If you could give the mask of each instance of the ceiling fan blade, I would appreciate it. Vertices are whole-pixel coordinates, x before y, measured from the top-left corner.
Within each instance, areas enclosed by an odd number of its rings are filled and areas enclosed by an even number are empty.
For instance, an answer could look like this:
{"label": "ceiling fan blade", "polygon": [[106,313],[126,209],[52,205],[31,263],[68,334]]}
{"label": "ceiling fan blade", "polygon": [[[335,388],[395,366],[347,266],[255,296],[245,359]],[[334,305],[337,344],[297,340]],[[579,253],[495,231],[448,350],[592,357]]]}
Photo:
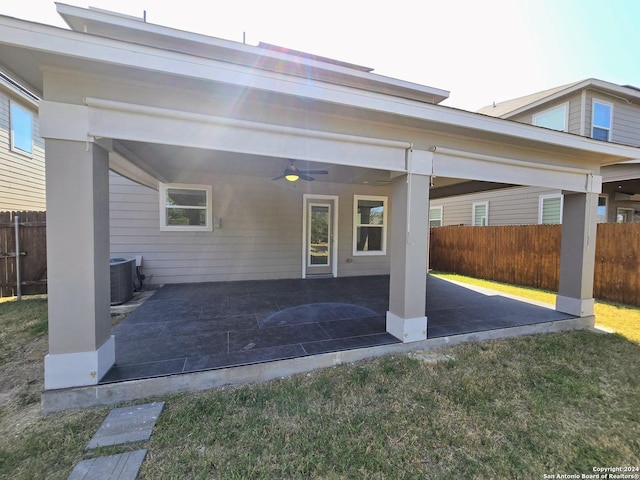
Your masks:
{"label": "ceiling fan blade", "polygon": [[306,174],[317,174],[315,175],[322,174],[328,174],[328,171],[326,170],[298,170],[298,172]]}
{"label": "ceiling fan blade", "polygon": [[315,179],[316,178],[307,175],[301,172],[299,172],[300,178],[307,181],[314,181]]}
{"label": "ceiling fan blade", "polygon": [[277,177],[272,179],[273,180],[277,180],[281,179],[285,177],[285,174],[284,174],[282,175],[281,175]]}

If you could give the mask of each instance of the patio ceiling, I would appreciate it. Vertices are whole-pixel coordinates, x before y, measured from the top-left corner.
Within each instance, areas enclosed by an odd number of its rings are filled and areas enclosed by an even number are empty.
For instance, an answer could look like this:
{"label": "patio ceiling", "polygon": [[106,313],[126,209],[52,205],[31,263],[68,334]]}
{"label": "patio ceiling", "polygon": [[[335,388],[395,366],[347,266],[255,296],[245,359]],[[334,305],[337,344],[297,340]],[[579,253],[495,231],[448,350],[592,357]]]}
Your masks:
{"label": "patio ceiling", "polygon": [[[640,179],[629,179],[627,180],[613,181],[607,184],[603,188],[603,193],[607,193],[614,194],[616,193],[621,194],[632,196],[640,194]],[[630,198],[627,200],[637,200],[637,198]]]}
{"label": "patio ceiling", "polygon": [[[117,141],[113,149],[150,174],[152,170],[164,182],[180,182],[186,170],[196,174],[216,173],[229,175],[252,176],[271,179],[281,176],[285,168],[289,163],[289,159],[274,157],[168,145],[129,141]],[[327,164],[293,159],[297,168],[304,170],[328,170],[328,175],[312,175],[317,182],[356,184],[388,185],[391,179],[388,171]],[[287,182],[281,178],[280,182]]]}
{"label": "patio ceiling", "polygon": [[[274,157],[149,143],[119,140],[114,143],[114,150],[147,173],[166,183],[182,183],[186,170],[191,175],[214,173],[219,174],[260,177],[266,179],[273,179],[282,175],[284,169],[289,163],[289,159]],[[385,170],[353,167],[342,165],[296,160],[294,165],[301,170],[327,170],[327,174],[312,175],[315,183],[360,184],[384,187],[390,185],[392,173]],[[431,198],[441,198],[456,195],[513,187],[515,185],[492,182],[472,181],[446,177],[434,177]],[[273,181],[288,184],[287,180],[281,179]]]}

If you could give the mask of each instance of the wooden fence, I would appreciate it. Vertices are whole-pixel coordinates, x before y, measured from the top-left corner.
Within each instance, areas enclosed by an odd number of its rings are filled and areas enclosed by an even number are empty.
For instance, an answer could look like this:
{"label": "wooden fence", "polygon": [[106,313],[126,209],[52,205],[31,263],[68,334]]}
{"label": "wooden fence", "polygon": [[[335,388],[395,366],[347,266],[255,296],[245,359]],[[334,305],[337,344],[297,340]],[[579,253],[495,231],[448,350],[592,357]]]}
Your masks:
{"label": "wooden fence", "polygon": [[[461,226],[432,228],[430,239],[430,269],[451,272],[475,277],[554,291],[558,289],[561,230],[561,225],[525,225],[523,226],[467,227]],[[598,224],[596,242],[596,257],[594,287],[594,296],[599,299],[640,306],[640,223]]]}
{"label": "wooden fence", "polygon": [[22,294],[27,295],[46,293],[47,289],[46,268],[46,212],[0,212],[0,297],[16,296],[17,292],[16,249],[15,216],[19,216],[19,257]]}

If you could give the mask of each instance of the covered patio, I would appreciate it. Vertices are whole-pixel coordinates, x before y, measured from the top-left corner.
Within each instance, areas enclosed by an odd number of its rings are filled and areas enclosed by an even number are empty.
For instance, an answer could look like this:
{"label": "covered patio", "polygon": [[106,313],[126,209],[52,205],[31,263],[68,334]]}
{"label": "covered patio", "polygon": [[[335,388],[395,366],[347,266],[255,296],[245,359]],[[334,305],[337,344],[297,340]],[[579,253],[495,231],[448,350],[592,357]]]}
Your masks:
{"label": "covered patio", "polygon": [[[101,384],[249,365],[334,352],[402,343],[386,331],[386,313],[388,309],[389,276],[370,276],[303,280],[271,280],[165,285],[113,329],[116,340],[116,364],[101,380]],[[576,317],[539,305],[469,288],[429,275],[427,281],[426,313],[428,320],[427,339],[454,337],[473,333],[500,330],[572,319]]]}
{"label": "covered patio", "polygon": [[[120,400],[268,378],[383,354],[471,339],[536,331],[529,326],[570,323],[575,328],[593,325],[594,215],[601,186],[600,166],[637,158],[638,149],[440,106],[448,91],[373,74],[369,68],[267,45],[252,46],[168,28],[119,14],[56,4],[70,31],[0,16],[0,62],[18,81],[40,95],[40,133],[46,143],[49,354],[45,358],[45,401],[77,389],[87,402]],[[428,277],[429,198],[514,186],[542,186],[564,192],[559,292],[555,309],[539,309],[503,298],[464,293]],[[128,258],[143,257],[148,283],[167,285],[112,332],[109,307],[111,255]],[[158,381],[169,376],[183,379],[169,386]],[[134,383],[127,395],[118,395],[120,385]],[[198,374],[223,371],[216,379]]]}

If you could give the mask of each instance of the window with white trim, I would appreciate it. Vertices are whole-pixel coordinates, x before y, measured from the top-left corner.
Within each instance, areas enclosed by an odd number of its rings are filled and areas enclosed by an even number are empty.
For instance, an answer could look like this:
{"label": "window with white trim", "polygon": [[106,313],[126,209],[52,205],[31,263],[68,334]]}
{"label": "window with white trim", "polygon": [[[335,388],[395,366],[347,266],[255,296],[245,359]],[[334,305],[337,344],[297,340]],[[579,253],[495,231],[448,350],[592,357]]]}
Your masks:
{"label": "window with white trim", "polygon": [[430,207],[429,214],[429,227],[439,227],[443,225],[443,205],[438,207]]}
{"label": "window with white trim", "polygon": [[368,196],[354,195],[354,218],[353,222],[354,226],[353,239],[353,255],[386,255],[387,206],[387,196]]}
{"label": "window with white trim", "polygon": [[212,190],[211,186],[187,184],[161,184],[159,189],[160,205],[160,231],[212,231],[212,209],[211,204]]}
{"label": "window with white trim", "polygon": [[533,124],[539,126],[560,131],[568,131],[568,104],[565,104],[549,109],[533,115]]}
{"label": "window with white trim", "polygon": [[489,225],[489,202],[479,202],[473,203],[472,210],[472,226],[485,226]]}
{"label": "window with white trim", "polygon": [[628,223],[634,221],[634,213],[635,213],[633,208],[618,207],[616,211],[616,223]]}
{"label": "window with white trim", "polygon": [[592,108],[592,138],[600,140],[609,141],[611,140],[612,115],[613,106],[612,104],[593,99]]}
{"label": "window with white trim", "polygon": [[607,211],[607,196],[603,195],[598,197],[597,216],[597,223],[607,223],[608,218]]}
{"label": "window with white trim", "polygon": [[538,224],[562,224],[563,198],[563,194],[551,194],[549,195],[541,195],[539,198],[539,209]]}
{"label": "window with white trim", "polygon": [[32,132],[33,116],[31,111],[14,102],[10,102],[10,122],[11,134],[10,147],[12,151],[28,155],[32,154],[33,146],[33,130]]}

